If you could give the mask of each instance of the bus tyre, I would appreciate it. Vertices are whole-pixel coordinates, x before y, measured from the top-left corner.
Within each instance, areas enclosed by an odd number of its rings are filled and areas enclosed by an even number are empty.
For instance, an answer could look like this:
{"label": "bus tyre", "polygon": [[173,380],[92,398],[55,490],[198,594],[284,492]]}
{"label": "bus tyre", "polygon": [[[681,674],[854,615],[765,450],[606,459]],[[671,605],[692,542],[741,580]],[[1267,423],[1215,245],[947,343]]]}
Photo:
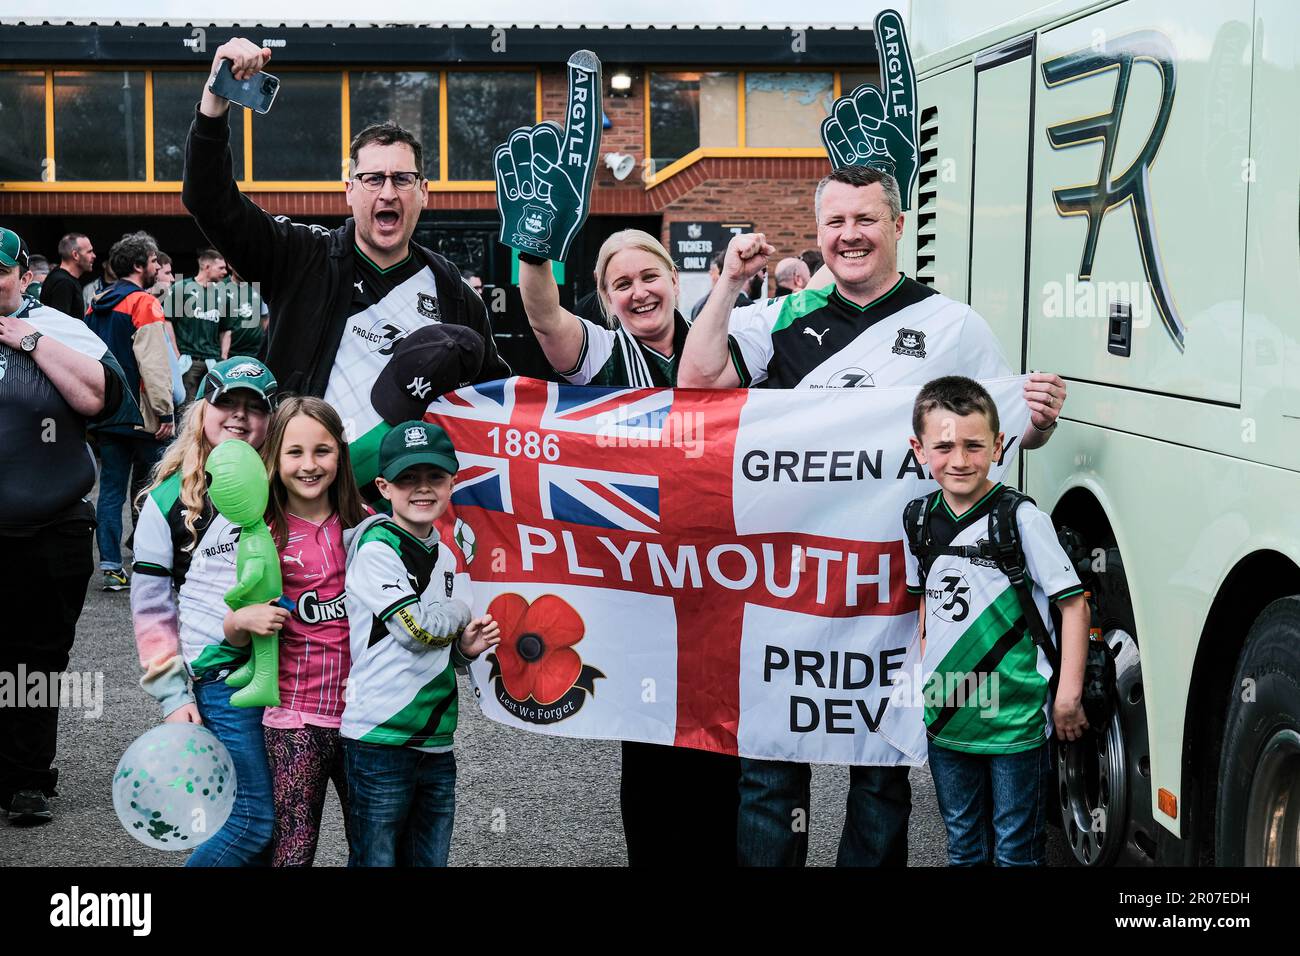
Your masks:
{"label": "bus tyre", "polygon": [[1225,727],[1216,815],[1216,864],[1231,866],[1300,865],[1300,595],[1276,600],[1265,608],[1250,629],[1237,669]]}

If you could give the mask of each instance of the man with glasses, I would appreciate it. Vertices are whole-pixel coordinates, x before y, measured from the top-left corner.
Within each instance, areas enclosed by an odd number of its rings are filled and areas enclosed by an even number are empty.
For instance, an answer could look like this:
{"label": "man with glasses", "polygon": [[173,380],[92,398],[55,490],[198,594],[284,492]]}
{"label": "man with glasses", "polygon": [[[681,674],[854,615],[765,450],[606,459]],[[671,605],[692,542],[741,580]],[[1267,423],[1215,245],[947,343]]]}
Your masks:
{"label": "man with glasses", "polygon": [[[463,283],[458,269],[443,257],[410,241],[428,197],[428,184],[422,173],[422,146],[412,134],[391,121],[366,127],[352,141],[346,195],[353,217],[333,231],[271,215],[240,194],[234,179],[227,118],[230,102],[211,93],[207,79],[187,143],[182,200],[208,238],[242,277],[259,284],[261,296],[275,304],[265,348],[265,361],[285,391],[325,397],[351,425],[350,435],[364,434],[379,419],[368,398],[374,383],[403,339],[419,328],[437,323],[464,325],[482,334],[486,347],[484,362],[474,382],[507,377],[511,371],[497,352],[484,303]],[[236,37],[216,49],[212,74],[228,59],[235,78],[242,81],[264,69],[272,51]],[[418,378],[409,387],[421,388]]]}

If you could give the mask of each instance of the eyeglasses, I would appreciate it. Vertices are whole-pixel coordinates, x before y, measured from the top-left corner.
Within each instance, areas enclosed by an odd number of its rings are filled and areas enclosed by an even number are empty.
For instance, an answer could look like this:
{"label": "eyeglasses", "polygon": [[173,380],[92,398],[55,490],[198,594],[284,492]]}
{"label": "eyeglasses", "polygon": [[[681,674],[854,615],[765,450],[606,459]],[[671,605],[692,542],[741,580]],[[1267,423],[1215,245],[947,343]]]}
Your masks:
{"label": "eyeglasses", "polygon": [[423,179],[418,172],[397,172],[389,174],[376,172],[356,174],[353,178],[369,191],[377,191],[382,189],[386,179],[391,179],[395,187],[400,190],[410,190]]}

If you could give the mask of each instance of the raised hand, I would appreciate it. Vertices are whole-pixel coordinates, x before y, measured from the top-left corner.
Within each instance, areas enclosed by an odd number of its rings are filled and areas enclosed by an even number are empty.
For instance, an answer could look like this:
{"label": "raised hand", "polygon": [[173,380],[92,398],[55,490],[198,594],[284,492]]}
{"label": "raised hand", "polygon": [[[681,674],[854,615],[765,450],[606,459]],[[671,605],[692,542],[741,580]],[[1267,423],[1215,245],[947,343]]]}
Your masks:
{"label": "raised hand", "polygon": [[727,247],[722,269],[722,273],[727,279],[742,282],[746,282],[768,265],[769,258],[775,255],[776,249],[767,242],[764,233],[750,233],[733,236]]}
{"label": "raised hand", "polygon": [[500,242],[518,250],[554,260],[563,260],[587,216],[599,147],[602,122],[600,62],[593,52],[580,49],[569,58],[569,88],[565,129],[552,122],[516,129],[494,153],[497,203],[501,216]]}
{"label": "raised hand", "polygon": [[890,171],[899,183],[903,210],[909,209],[911,193],[918,171],[918,124],[915,74],[901,18],[894,10],[884,10],[877,17],[874,26],[882,85],[881,90],[864,85],[837,99],[822,126],[822,139],[833,167],[868,165]]}
{"label": "raised hand", "polygon": [[205,79],[200,104],[200,111],[208,116],[217,117],[225,114],[230,106],[230,101],[216,95],[208,87],[214,80],[223,60],[230,60],[232,73],[236,80],[245,80],[261,71],[272,56],[272,51],[268,48],[258,46],[251,41],[242,37],[234,37],[219,47],[214,55],[209,76]]}

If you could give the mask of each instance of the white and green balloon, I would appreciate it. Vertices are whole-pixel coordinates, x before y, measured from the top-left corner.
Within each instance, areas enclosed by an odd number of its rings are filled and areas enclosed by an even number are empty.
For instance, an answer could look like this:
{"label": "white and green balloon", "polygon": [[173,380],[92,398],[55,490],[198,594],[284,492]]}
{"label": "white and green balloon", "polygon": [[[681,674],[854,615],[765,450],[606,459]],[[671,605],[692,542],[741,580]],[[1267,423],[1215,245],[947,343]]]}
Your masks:
{"label": "white and green balloon", "polygon": [[163,850],[189,850],[201,845],[225,824],[232,810],[237,785],[232,760],[227,748],[208,730],[199,724],[164,723],[146,732],[130,745],[118,764],[113,779],[113,802],[118,818],[128,833],[147,846]]}

